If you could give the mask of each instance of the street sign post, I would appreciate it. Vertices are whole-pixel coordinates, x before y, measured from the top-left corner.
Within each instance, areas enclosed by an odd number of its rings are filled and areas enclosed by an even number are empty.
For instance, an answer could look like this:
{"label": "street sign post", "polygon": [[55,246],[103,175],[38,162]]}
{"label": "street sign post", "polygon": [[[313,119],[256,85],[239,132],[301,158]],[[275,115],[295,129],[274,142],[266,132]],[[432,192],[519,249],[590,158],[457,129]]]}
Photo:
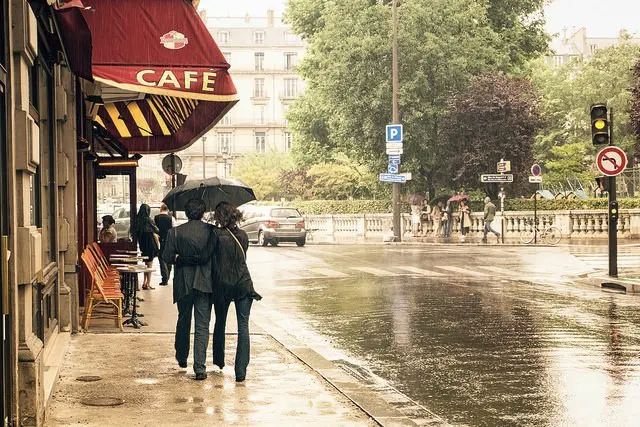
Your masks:
{"label": "street sign post", "polygon": [[481,182],[484,183],[503,183],[507,182],[509,183],[513,182],[513,175],[511,174],[482,174],[481,177]]}
{"label": "street sign post", "polygon": [[386,125],[386,143],[401,143],[403,140],[403,124],[394,124],[392,125]]}
{"label": "street sign post", "polygon": [[511,170],[511,166],[510,161],[505,161],[503,160],[497,163],[497,172],[499,173],[503,173],[510,172]]}
{"label": "street sign post", "polygon": [[400,183],[406,183],[407,179],[407,178],[404,174],[392,173],[381,173],[379,176],[379,181],[383,182]]}
{"label": "street sign post", "polygon": [[538,164],[533,164],[531,168],[531,174],[534,176],[540,176],[541,174],[541,166]]}
{"label": "street sign post", "polygon": [[400,165],[389,162],[388,165],[388,173],[393,174],[398,174],[399,170],[399,166]]}
{"label": "street sign post", "polygon": [[388,162],[391,164],[395,164],[399,165],[401,162],[401,155],[391,154],[388,156]]}
{"label": "street sign post", "polygon": [[596,157],[596,166],[601,173],[610,177],[619,175],[626,168],[628,161],[626,154],[621,148],[614,146],[608,146],[599,152]]}

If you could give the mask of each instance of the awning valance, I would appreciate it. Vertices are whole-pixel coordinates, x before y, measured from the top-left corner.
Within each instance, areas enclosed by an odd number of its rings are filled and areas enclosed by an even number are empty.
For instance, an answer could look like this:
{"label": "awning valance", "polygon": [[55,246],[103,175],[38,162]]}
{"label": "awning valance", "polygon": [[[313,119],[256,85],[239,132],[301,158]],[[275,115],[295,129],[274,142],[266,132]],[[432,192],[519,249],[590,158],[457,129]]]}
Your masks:
{"label": "awning valance", "polygon": [[82,12],[90,28],[93,42],[92,69],[94,80],[100,83],[103,104],[99,107],[96,121],[125,145],[130,152],[147,153],[173,152],[187,147],[216,124],[239,99],[234,85],[228,72],[229,66],[200,17],[190,2],[183,0],[83,0],[86,9]]}

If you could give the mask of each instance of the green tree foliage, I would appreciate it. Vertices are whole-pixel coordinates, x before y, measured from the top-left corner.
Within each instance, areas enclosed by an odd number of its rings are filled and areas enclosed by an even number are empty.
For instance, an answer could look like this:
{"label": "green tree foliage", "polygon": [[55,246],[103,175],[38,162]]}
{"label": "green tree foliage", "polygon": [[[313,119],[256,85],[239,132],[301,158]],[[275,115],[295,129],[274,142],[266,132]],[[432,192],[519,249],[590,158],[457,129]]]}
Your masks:
{"label": "green tree foliage", "polygon": [[615,144],[624,148],[628,154],[632,154],[635,138],[630,118],[631,106],[631,95],[630,90],[633,86],[633,68],[640,57],[640,46],[627,42],[619,45],[597,50],[589,61],[574,61],[559,67],[548,67],[541,60],[532,64],[532,77],[535,86],[541,95],[541,112],[548,120],[547,126],[536,138],[535,159],[543,165],[546,180],[559,183],[569,178],[580,178],[590,182],[595,172],[594,162],[596,151],[603,147],[593,146],[591,140],[590,114],[589,109],[591,104],[604,102],[614,110],[614,128]]}
{"label": "green tree foliage", "polygon": [[283,193],[283,184],[280,178],[283,172],[293,168],[293,162],[289,154],[271,150],[265,153],[260,153],[252,154],[239,158],[235,163],[232,173],[233,177],[241,180],[253,189],[258,200],[271,199],[279,199]]}
{"label": "green tree foliage", "polygon": [[[538,95],[529,81],[525,78],[513,77],[502,74],[488,74],[473,78],[467,89],[457,94],[450,99],[448,107],[449,112],[443,120],[443,138],[437,146],[437,152],[443,160],[441,170],[445,173],[441,180],[451,182],[452,187],[462,186],[469,188],[478,187],[480,174],[496,172],[496,163],[502,159],[510,161],[515,183],[504,186],[508,194],[522,194],[528,187],[529,168],[533,162],[533,145],[535,136],[544,124],[537,107]],[[497,194],[497,186],[487,188],[487,192],[494,198]]]}
{"label": "green tree foliage", "polygon": [[633,164],[636,165],[640,164],[640,59],[634,67],[632,94],[630,114],[631,121],[634,132],[636,138],[636,142],[633,157]]}
{"label": "green tree foliage", "polygon": [[[297,32],[309,42],[308,52],[298,69],[307,82],[307,92],[290,110],[288,117],[296,138],[294,152],[297,162],[307,164],[328,162],[337,151],[375,171],[385,171],[384,126],[391,122],[391,14],[388,2],[365,0],[326,1],[322,0],[290,0],[286,17]],[[441,121],[446,112],[448,96],[466,87],[471,77],[486,71],[507,70],[519,67],[526,58],[539,54],[544,35],[538,26],[541,21],[533,17],[543,0],[403,0],[398,8],[399,20],[399,70],[400,82],[399,105],[405,132],[403,170],[432,179],[442,160],[433,156],[435,146],[441,138]]]}

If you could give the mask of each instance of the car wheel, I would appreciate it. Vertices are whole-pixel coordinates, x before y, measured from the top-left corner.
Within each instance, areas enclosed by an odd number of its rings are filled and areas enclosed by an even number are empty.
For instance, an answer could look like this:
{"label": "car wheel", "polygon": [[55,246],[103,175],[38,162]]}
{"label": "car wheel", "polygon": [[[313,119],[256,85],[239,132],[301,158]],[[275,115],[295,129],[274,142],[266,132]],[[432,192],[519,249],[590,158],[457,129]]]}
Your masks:
{"label": "car wheel", "polygon": [[264,235],[262,231],[261,230],[258,234],[258,244],[261,246],[267,246],[268,244],[269,243],[265,240]]}
{"label": "car wheel", "polygon": [[306,241],[306,240],[307,239],[304,238],[296,240],[296,245],[300,247],[303,247],[305,245]]}

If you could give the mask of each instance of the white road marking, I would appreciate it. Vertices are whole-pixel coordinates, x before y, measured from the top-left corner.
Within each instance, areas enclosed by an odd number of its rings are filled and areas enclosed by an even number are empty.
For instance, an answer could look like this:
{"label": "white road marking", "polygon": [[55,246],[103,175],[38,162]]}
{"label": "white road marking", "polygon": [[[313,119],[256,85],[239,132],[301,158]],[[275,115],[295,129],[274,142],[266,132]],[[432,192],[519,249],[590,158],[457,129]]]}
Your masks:
{"label": "white road marking", "polygon": [[450,266],[442,266],[436,265],[437,268],[450,271],[464,275],[470,276],[485,277],[490,277],[490,275],[489,274],[476,271],[458,267]]}
{"label": "white road marking", "polygon": [[321,275],[331,277],[347,277],[348,275],[339,271],[328,268],[311,268],[310,271],[319,275]]}
{"label": "white road marking", "polygon": [[396,268],[408,271],[414,273],[427,276],[445,276],[444,274],[437,272],[429,270],[422,269],[417,267],[409,266],[397,266]]}
{"label": "white road marking", "polygon": [[397,273],[384,270],[370,267],[350,267],[353,269],[380,277],[391,276],[398,276],[399,274]]}

